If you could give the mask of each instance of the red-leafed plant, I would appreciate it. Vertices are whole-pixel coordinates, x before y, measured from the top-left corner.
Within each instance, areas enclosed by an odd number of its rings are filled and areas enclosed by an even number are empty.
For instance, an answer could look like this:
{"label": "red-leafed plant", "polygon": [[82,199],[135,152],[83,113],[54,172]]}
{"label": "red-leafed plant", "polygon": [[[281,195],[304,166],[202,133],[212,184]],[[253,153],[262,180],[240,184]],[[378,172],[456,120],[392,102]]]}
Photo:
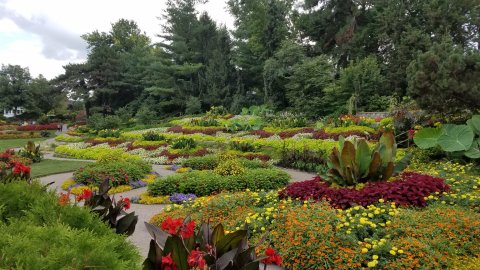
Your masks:
{"label": "red-leafed plant", "polygon": [[179,133],[186,134],[190,134],[201,133],[207,135],[213,135],[220,131],[226,131],[226,129],[225,128],[211,127],[207,127],[200,129],[192,129],[186,128],[179,126],[174,126],[176,127],[171,127],[167,129],[167,132]]}
{"label": "red-leafed plant", "polygon": [[274,135],[274,133],[263,130],[252,130],[251,132],[250,130],[250,135],[259,136],[261,138],[266,138],[270,137]]}
{"label": "red-leafed plant", "polygon": [[45,130],[54,130],[58,129],[58,125],[60,124],[47,124],[45,125],[31,125],[19,126],[17,127],[17,131],[28,131]]}
{"label": "red-leafed plant", "polygon": [[434,177],[413,172],[405,172],[398,176],[396,180],[392,182],[368,182],[363,188],[358,190],[353,188],[338,188],[332,187],[318,176],[311,180],[291,184],[279,193],[280,198],[285,198],[289,197],[304,200],[312,199],[315,200],[327,200],[335,207],[345,209],[357,205],[366,206],[374,203],[381,199],[394,202],[399,205],[406,206],[410,206],[423,207],[427,205],[424,198],[436,192],[442,193],[447,191],[451,188],[445,183],[444,179]]}
{"label": "red-leafed plant", "polygon": [[290,138],[296,135],[296,134],[305,133],[311,133],[315,130],[312,128],[301,128],[303,129],[288,131],[284,131],[277,134],[283,139]]}

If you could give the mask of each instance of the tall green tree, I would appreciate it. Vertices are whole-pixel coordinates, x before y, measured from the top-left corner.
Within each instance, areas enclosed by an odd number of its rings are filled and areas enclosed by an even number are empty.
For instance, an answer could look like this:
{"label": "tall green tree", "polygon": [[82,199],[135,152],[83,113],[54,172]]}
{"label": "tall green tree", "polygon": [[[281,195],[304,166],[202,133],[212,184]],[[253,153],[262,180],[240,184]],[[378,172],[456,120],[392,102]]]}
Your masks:
{"label": "tall green tree", "polygon": [[2,98],[0,102],[0,107],[8,110],[13,109],[15,114],[18,108],[29,109],[32,107],[32,96],[29,88],[32,79],[28,68],[23,68],[18,65],[2,65],[0,71],[0,95]]}
{"label": "tall green tree", "polygon": [[61,111],[61,107],[65,104],[66,96],[64,92],[59,89],[54,87],[51,82],[41,75],[37,76],[39,77],[33,79],[30,84],[29,87],[32,97],[32,102],[33,106],[39,113],[46,114],[50,112]]}
{"label": "tall green tree", "polygon": [[472,50],[465,50],[460,47],[455,45],[450,40],[446,40],[440,43],[435,43],[430,50],[419,55],[416,60],[411,63],[408,68],[408,81],[409,83],[408,92],[417,102],[421,107],[430,111],[447,113],[460,111],[465,109],[472,110],[480,108],[480,52]]}

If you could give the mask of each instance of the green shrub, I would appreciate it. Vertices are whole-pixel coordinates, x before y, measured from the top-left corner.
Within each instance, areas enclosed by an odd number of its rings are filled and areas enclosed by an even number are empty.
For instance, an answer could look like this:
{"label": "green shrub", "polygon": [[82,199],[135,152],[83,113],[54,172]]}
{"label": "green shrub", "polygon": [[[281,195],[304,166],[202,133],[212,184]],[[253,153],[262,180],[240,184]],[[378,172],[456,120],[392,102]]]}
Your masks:
{"label": "green shrub", "polygon": [[142,135],[143,139],[146,141],[163,141],[165,140],[165,136],[162,135],[153,131],[150,131],[143,134]]}
{"label": "green shrub", "polygon": [[61,206],[54,192],[45,192],[44,187],[37,183],[14,182],[7,184],[0,184],[0,229],[2,233],[0,240],[0,269],[83,269],[88,266],[104,269],[139,269],[139,256],[133,245],[122,236],[116,234],[87,209],[69,205]]}
{"label": "green shrub", "polygon": [[74,180],[79,183],[88,184],[93,184],[98,185],[102,183],[104,179],[109,178],[111,185],[115,187],[119,185],[127,184],[131,181],[137,181],[142,179],[145,175],[151,171],[151,165],[141,160],[131,159],[129,160],[122,160],[102,161],[90,164],[78,170],[74,174]]}
{"label": "green shrub", "polygon": [[[213,170],[218,164],[218,157],[215,155],[205,155],[207,156],[189,158],[183,161],[182,166],[191,168],[194,170]],[[245,158],[240,158],[239,161],[244,167],[248,169],[261,168],[266,168],[273,167],[269,164],[258,160],[249,160]]]}
{"label": "green shrub", "polygon": [[122,122],[121,118],[115,115],[111,115],[103,116],[102,114],[96,113],[92,115],[87,119],[87,128],[95,130],[114,129],[116,129],[120,127]]}
{"label": "green shrub", "polygon": [[205,196],[224,191],[239,191],[247,189],[256,190],[264,189],[268,190],[273,189],[277,189],[287,184],[291,177],[286,173],[277,169],[249,169],[239,175],[235,175],[223,176],[216,174],[212,171],[195,171],[179,175],[168,176],[164,178],[157,179],[153,184],[149,185],[149,193],[156,196],[163,195],[170,195],[174,193],[193,193],[199,196]]}
{"label": "green shrub", "polygon": [[191,138],[181,138],[174,142],[173,146],[172,144],[172,149],[192,149],[197,147],[197,143]]}
{"label": "green shrub", "polygon": [[105,138],[119,138],[120,136],[120,131],[118,130],[105,129],[103,130],[98,131],[98,137]]}

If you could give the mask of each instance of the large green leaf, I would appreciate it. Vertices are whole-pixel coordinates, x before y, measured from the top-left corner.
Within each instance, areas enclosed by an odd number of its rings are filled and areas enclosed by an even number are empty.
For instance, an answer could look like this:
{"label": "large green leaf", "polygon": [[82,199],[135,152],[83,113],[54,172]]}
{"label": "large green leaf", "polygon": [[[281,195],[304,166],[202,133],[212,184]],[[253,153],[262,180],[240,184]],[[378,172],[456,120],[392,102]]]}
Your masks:
{"label": "large green leaf", "polygon": [[426,149],[435,147],[438,143],[438,139],[442,134],[442,129],[436,128],[424,128],[418,131],[417,131],[414,137],[414,141],[417,146],[421,149]]}
{"label": "large green leaf", "polygon": [[382,163],[385,163],[390,162],[394,160],[396,151],[396,147],[395,138],[393,132],[390,131],[388,132],[383,133],[379,141],[379,144],[383,144],[385,146],[378,150],[381,156]]}
{"label": "large green leaf", "polygon": [[360,177],[366,177],[368,174],[368,170],[371,160],[371,153],[368,145],[366,141],[364,140],[359,140],[357,145],[356,154],[356,158],[359,168],[359,173]]}
{"label": "large green leaf", "polygon": [[480,115],[474,115],[472,118],[467,121],[467,125],[473,130],[475,134],[480,135]]}
{"label": "large green leaf", "polygon": [[466,156],[473,159],[479,159],[480,157],[480,139],[478,139],[472,143],[472,146],[463,154]]}
{"label": "large green leaf", "polygon": [[225,236],[224,229],[223,225],[220,222],[213,230],[212,236],[212,240],[214,244],[215,246],[219,240]]}
{"label": "large green leaf", "polygon": [[171,254],[172,258],[175,262],[179,270],[188,270],[188,266],[187,262],[188,252],[185,247],[180,237],[179,237],[175,235],[169,237],[168,236],[163,253],[164,256]]}
{"label": "large green leaf", "polygon": [[233,232],[226,235],[217,242],[216,248],[217,256],[220,256],[229,251],[232,249],[236,248],[241,242],[243,238],[247,236],[247,231],[245,230],[239,230],[234,232]]}
{"label": "large green leaf", "polygon": [[471,128],[466,125],[455,125],[447,124],[442,127],[443,131],[442,135],[438,139],[438,143],[443,150],[448,152],[463,151],[467,150],[471,147],[474,138],[474,134]]}

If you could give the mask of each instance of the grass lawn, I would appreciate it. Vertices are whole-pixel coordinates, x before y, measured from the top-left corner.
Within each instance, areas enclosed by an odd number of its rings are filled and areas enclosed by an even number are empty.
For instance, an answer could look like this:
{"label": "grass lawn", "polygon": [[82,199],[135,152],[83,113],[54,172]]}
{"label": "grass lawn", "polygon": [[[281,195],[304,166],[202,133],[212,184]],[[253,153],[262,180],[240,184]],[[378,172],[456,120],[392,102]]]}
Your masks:
{"label": "grass lawn", "polygon": [[45,159],[38,163],[31,164],[31,177],[38,177],[50,175],[59,173],[70,172],[78,169],[88,164],[91,164],[91,162],[78,161],[74,161],[56,160]]}
{"label": "grass lawn", "polygon": [[22,147],[27,144],[28,141],[32,141],[37,142],[43,141],[49,138],[30,138],[28,139],[1,139],[0,142],[0,151],[3,151],[7,149],[14,148]]}

